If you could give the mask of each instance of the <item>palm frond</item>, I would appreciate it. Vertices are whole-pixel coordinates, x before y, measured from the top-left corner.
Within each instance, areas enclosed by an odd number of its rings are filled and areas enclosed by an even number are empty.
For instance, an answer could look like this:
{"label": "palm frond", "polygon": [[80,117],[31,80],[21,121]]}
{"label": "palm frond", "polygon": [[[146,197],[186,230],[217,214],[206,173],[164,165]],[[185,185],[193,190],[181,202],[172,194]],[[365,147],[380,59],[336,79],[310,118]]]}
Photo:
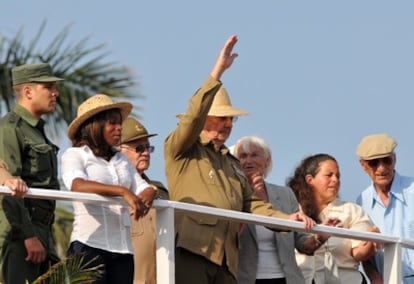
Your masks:
{"label": "palm frond", "polygon": [[101,276],[103,272],[102,269],[103,265],[99,265],[94,267],[88,267],[97,257],[94,258],[89,261],[85,262],[84,259],[84,255],[80,254],[80,255],[71,256],[54,265],[44,274],[35,280],[32,284],[63,284],[67,283],[74,284],[85,284],[90,283]]}
{"label": "palm frond", "polygon": [[[77,106],[91,96],[97,93],[104,93],[113,97],[131,99],[138,99],[143,98],[137,90],[138,84],[130,67],[111,61],[105,61],[111,54],[106,48],[106,44],[91,44],[89,35],[73,43],[68,41],[72,25],[66,26],[42,48],[38,46],[48,21],[44,20],[35,36],[25,46],[23,27],[15,35],[10,37],[0,35],[0,95],[3,100],[0,104],[0,114],[4,108],[9,111],[14,101],[14,97],[10,82],[11,82],[10,70],[14,66],[28,63],[49,62],[56,75],[66,79],[58,87],[60,95],[57,100],[56,111],[46,117],[52,137],[56,137],[76,115]],[[135,106],[133,114],[138,117],[141,109]]]}

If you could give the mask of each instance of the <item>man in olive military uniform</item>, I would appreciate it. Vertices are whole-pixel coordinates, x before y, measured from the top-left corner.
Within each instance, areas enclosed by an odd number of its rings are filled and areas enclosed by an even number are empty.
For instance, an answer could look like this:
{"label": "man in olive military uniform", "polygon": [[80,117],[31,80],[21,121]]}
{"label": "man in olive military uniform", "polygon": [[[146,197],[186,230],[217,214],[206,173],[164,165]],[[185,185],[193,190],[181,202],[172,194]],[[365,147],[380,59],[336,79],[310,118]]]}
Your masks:
{"label": "man in olive military uniform", "polygon": [[[179,116],[180,120],[177,126],[165,140],[164,145],[165,168],[169,191],[171,200],[225,209],[245,212],[299,221],[303,221],[306,228],[311,228],[314,224],[313,220],[300,212],[288,215],[278,210],[273,209],[270,203],[266,203],[255,194],[243,172],[237,159],[229,153],[225,143],[231,132],[235,118],[247,114],[246,111],[233,107],[229,97],[222,87],[221,77],[232,64],[238,54],[231,52],[237,41],[237,36],[231,36],[227,41],[222,49],[210,74],[202,85],[190,99],[186,113]],[[235,284],[238,264],[238,237],[240,226],[239,222],[231,222],[211,216],[177,212],[175,216],[176,239],[175,262],[175,283],[184,283],[211,284],[218,283]]]}
{"label": "man in olive military uniform", "polygon": [[[152,191],[144,190],[140,195],[146,194],[151,196],[145,198],[157,198],[168,199],[168,191],[161,182],[149,179],[145,172],[149,168],[150,164],[151,154],[154,150],[154,146],[150,145],[149,138],[158,134],[149,134],[146,128],[138,121],[132,117],[128,117],[122,124],[122,132],[119,150],[124,153],[136,168],[137,172],[151,185],[157,188],[156,194]],[[151,209],[148,214],[138,220],[132,220],[131,229],[131,237],[134,250],[134,283],[156,284],[156,217],[155,209]]]}
{"label": "man in olive military uniform", "polygon": [[[59,93],[56,86],[56,82],[64,79],[53,76],[50,64],[43,63],[17,66],[12,69],[12,83],[16,98],[16,103],[11,111],[0,120],[0,157],[8,165],[11,175],[19,177],[25,181],[28,187],[58,190],[59,186],[57,175],[57,155],[58,147],[47,138],[44,131],[44,121],[40,116],[54,111]],[[4,283],[9,284],[31,283],[39,276],[48,270],[49,266],[59,261],[55,249],[55,244],[51,228],[54,220],[55,200],[28,199],[19,199],[5,196],[2,201],[4,213],[10,225],[2,251],[2,271]]]}

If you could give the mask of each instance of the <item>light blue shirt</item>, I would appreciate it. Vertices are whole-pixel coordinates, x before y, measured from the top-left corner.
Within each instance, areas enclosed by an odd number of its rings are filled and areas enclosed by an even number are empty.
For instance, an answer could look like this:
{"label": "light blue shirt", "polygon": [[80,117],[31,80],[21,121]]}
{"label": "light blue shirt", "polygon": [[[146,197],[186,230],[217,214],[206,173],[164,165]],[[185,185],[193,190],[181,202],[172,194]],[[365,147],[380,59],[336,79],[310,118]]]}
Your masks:
{"label": "light blue shirt", "polygon": [[[401,176],[396,171],[394,177],[389,195],[389,202],[388,207],[385,207],[375,190],[373,184],[363,191],[357,199],[357,203],[362,206],[365,211],[371,218],[375,225],[380,229],[381,233],[398,237],[414,239],[414,177]],[[404,279],[403,283],[408,284],[414,284],[414,250],[402,248],[402,255],[403,265],[402,270]],[[377,267],[381,274],[383,273],[383,252],[378,252],[375,257]],[[412,276],[405,279],[408,276]]]}

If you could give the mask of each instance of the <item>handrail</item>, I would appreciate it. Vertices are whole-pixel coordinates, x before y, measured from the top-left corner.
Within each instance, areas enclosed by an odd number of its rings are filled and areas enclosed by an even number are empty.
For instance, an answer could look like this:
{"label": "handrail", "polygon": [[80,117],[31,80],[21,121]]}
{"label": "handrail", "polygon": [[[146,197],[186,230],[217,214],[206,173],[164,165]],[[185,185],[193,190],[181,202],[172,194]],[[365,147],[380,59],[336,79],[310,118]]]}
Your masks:
{"label": "handrail", "polygon": [[[189,212],[213,216],[217,216],[220,219],[248,223],[252,223],[274,228],[281,229],[299,231],[310,233],[324,233],[338,237],[379,242],[384,244],[384,283],[401,283],[401,247],[414,249],[414,240],[408,239],[377,233],[356,231],[348,229],[320,225],[316,225],[311,229],[304,229],[301,222],[229,210],[167,200],[154,200],[153,207],[157,209],[157,225],[158,229],[157,244],[157,267],[158,283],[174,283],[174,211]],[[30,198],[51,199],[69,201],[77,201],[89,203],[106,203],[125,204],[121,198],[117,197],[107,197],[97,194],[73,192],[62,190],[50,190],[46,189],[30,188],[25,197]],[[10,190],[4,186],[0,186],[0,194],[10,195]]]}

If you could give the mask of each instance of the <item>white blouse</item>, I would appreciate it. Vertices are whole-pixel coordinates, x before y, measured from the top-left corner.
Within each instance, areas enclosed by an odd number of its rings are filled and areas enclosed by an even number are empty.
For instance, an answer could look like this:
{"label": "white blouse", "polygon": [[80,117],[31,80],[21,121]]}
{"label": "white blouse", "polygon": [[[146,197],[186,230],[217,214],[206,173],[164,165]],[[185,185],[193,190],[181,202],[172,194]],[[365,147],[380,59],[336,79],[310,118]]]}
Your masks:
{"label": "white blouse", "polygon": [[[118,253],[133,253],[130,237],[130,217],[127,205],[73,202],[74,212],[74,218],[73,229],[70,242],[77,241],[92,247]],[[124,154],[118,152],[108,161],[102,158],[95,156],[90,148],[86,146],[80,147],[72,147],[66,150],[62,156],[62,176],[65,187],[71,190],[73,180],[77,178],[108,184],[123,186],[138,194],[149,186],[141,177],[133,166]]]}
{"label": "white blouse", "polygon": [[[358,246],[361,241],[359,240],[336,237],[331,237],[317,250],[315,251],[314,256],[309,256],[296,252],[296,258],[298,265],[301,269],[307,283],[312,283],[312,278],[316,284],[349,284],[347,283],[357,284],[362,283],[362,276],[359,271],[359,263],[352,257],[351,253],[352,249]],[[371,220],[361,207],[354,203],[341,201],[338,198],[325,207],[318,217],[322,221],[329,217],[336,217],[341,220],[339,227],[360,231],[367,231],[373,224]]]}

